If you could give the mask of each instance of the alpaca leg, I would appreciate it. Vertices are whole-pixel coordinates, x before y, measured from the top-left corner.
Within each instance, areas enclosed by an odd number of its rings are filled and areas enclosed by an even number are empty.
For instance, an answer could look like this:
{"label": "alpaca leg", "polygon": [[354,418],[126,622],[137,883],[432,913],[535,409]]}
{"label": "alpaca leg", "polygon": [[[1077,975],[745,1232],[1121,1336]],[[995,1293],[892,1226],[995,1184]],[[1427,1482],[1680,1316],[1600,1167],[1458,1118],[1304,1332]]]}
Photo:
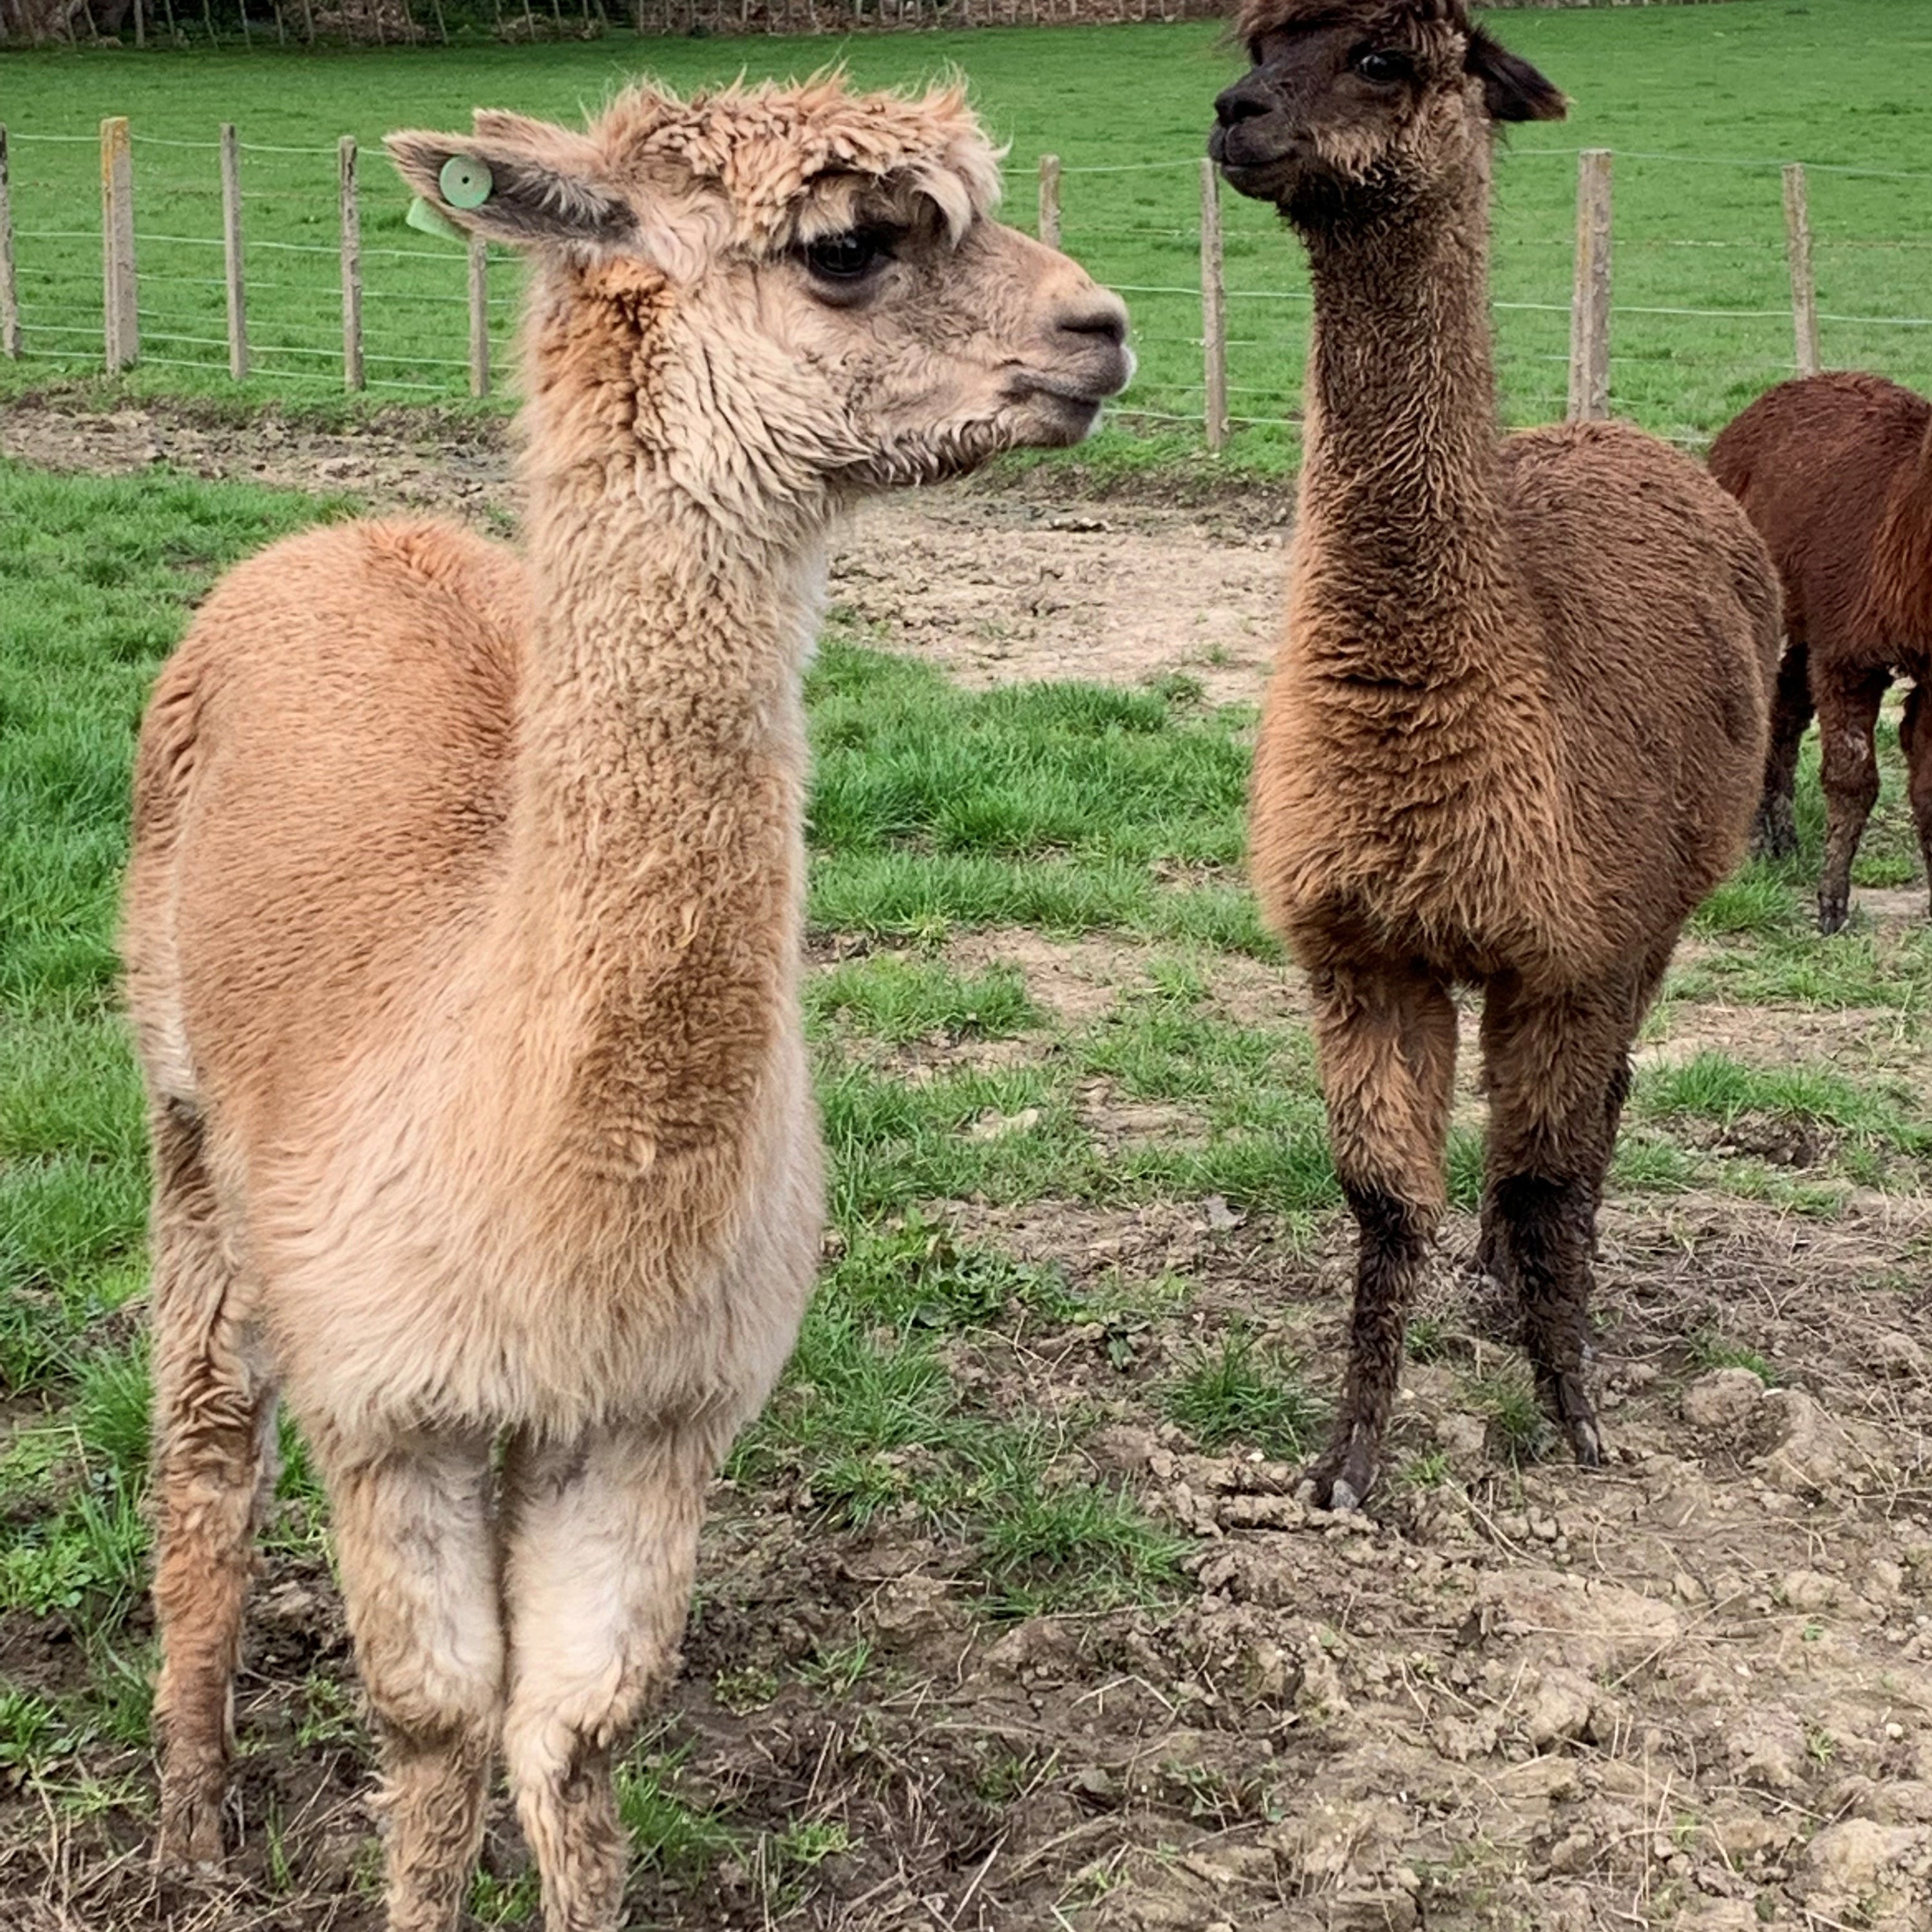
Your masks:
{"label": "alpaca leg", "polygon": [[1492,982],[1486,1002],[1482,1037],[1491,1096],[1486,1204],[1519,1298],[1522,1333],[1544,1405],[1568,1436],[1580,1463],[1595,1467],[1601,1460],[1600,1440],[1585,1380],[1596,1220],[1620,1115],[1630,1084],[1629,1044],[1670,952],[1666,945],[1623,986],[1531,998],[1513,978]]}
{"label": "alpaca leg", "polygon": [[163,1649],[154,1712],[163,1760],[158,1858],[166,1868],[210,1867],[221,1858],[220,1814],[232,1734],[232,1686],[256,1536],[272,1480],[274,1390],[248,1353],[236,1317],[234,1270],[202,1157],[200,1129],[185,1111],[166,1102],[154,1112],[152,1315],[157,1539],[154,1594]]}
{"label": "alpaca leg", "polygon": [[1888,671],[1824,681],[1816,693],[1820,733],[1822,780],[1827,807],[1826,848],[1819,902],[1819,929],[1828,934],[1843,929],[1849,917],[1851,868],[1867,820],[1880,789],[1874,736],[1879,710],[1891,681]]}
{"label": "alpaca leg", "polygon": [[444,1932],[455,1924],[481,1844],[488,1780],[497,1735],[504,1673],[488,1438],[427,1433],[370,1446],[341,1442],[325,1426],[315,1444],[327,1476],[341,1577],[357,1661],[379,1732],[385,1779],[388,1932]]}
{"label": "alpaca leg", "polygon": [[1456,1046],[1455,1009],[1442,984],[1402,964],[1374,970],[1342,968],[1315,975],[1314,1024],[1336,1168],[1358,1226],[1357,1273],[1347,1372],[1330,1445],[1310,1471],[1305,1492],[1321,1507],[1355,1508],[1368,1493],[1378,1471],[1383,1435],[1399,1382],[1407,1312],[1445,1202],[1444,1157]]}
{"label": "alpaca leg", "polygon": [[1901,746],[1907,768],[1909,796],[1929,880],[1932,879],[1932,704],[1928,704],[1926,683],[1916,681],[1906,699],[1901,729]]}
{"label": "alpaca leg", "polygon": [[1789,856],[1798,850],[1794,806],[1796,773],[1802,739],[1812,716],[1808,647],[1796,640],[1788,643],[1780,665],[1774,697],[1763,790],[1754,829],[1753,850],[1769,856]]}
{"label": "alpaca leg", "polygon": [[510,1646],[509,1685],[504,1732],[506,1760],[522,1825],[541,1871],[545,1932],[613,1932],[620,1923],[627,1849],[613,1786],[613,1762],[652,1694],[673,1672],[691,1596],[704,1492],[727,1440],[718,1428],[674,1432],[638,1426],[602,1430],[573,1444],[544,1444],[520,1437],[512,1445],[505,1474],[505,1594]]}

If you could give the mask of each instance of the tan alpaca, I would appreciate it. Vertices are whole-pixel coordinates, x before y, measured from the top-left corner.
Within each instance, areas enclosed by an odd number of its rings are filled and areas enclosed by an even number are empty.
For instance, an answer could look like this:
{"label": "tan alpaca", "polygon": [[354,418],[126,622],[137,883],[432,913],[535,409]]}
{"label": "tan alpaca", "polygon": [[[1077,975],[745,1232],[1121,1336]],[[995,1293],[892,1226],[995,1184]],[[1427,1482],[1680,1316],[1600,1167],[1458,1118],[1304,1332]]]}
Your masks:
{"label": "tan alpaca", "polygon": [[[1064,257],[990,220],[994,158],[956,91],[911,100],[817,83],[680,100],[640,88],[582,133],[480,112],[472,136],[402,134],[390,144],[404,176],[456,222],[533,254],[526,356],[525,556],[433,522],[358,522],[286,541],[228,577],[159,678],[140,741],[125,937],[129,992],[152,1110],[163,1860],[218,1858],[231,1682],[278,1390],[302,1423],[328,1486],[347,1608],[386,1769],[389,1924],[399,1932],[450,1925],[467,1884],[498,1745],[540,1869],[550,1932],[616,1925],[625,1865],[609,1767],[680,1640],[705,1484],[790,1349],[819,1245],[821,1165],[796,1008],[806,754],[800,685],[818,610],[827,526],[865,491],[956,476],[1006,447],[1077,441],[1128,374],[1123,308]],[[451,158],[488,170],[490,195],[466,212],[438,193]]]}

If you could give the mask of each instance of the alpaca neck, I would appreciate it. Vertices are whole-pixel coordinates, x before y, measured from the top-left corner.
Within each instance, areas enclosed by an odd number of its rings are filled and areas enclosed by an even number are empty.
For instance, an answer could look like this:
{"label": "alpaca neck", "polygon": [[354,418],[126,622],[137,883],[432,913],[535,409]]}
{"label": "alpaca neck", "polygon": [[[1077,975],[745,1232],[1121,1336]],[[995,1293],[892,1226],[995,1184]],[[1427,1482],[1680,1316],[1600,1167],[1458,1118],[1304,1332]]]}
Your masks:
{"label": "alpaca neck", "polygon": [[[1505,636],[1513,594],[1498,492],[1496,416],[1487,303],[1487,156],[1475,149],[1462,178],[1429,200],[1371,223],[1325,226],[1308,235],[1315,318],[1308,376],[1306,446],[1298,514],[1306,538],[1298,548],[1322,607],[1340,620],[1323,626],[1319,647],[1334,656],[1334,674],[1418,687],[1495,670],[1491,648]],[[1482,663],[1470,656],[1477,638],[1485,643]]]}
{"label": "alpaca neck", "polygon": [[562,1084],[565,1139],[590,1165],[628,1173],[742,1133],[792,1001],[802,920],[803,791],[806,760],[801,686],[822,578],[823,532],[809,518],[773,517],[755,533],[698,503],[671,480],[674,464],[634,443],[627,451],[530,475],[532,637],[524,669],[511,819],[508,896],[518,957],[510,981],[552,1022],[528,1028]]}

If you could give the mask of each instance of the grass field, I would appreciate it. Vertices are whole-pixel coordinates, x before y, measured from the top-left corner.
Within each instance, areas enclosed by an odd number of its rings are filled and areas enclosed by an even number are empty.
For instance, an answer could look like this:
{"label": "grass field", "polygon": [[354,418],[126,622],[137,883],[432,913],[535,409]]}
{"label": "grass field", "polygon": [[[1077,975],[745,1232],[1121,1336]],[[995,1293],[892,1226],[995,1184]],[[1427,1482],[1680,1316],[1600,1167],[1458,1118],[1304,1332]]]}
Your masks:
{"label": "grass field", "polygon": [[[675,40],[410,50],[10,56],[0,107],[11,135],[27,361],[0,371],[0,393],[86,367],[100,347],[95,124],[109,112],[133,118],[146,365],[129,386],[226,393],[214,141],[218,122],[234,120],[244,140],[256,395],[316,401],[337,394],[339,373],[333,146],[344,132],[362,142],[366,331],[376,399],[458,395],[466,381],[461,253],[404,228],[404,202],[375,146],[397,124],[459,124],[479,101],[570,118],[640,68],[682,86],[844,61],[866,84],[916,81],[957,64],[1009,154],[1010,213],[1030,226],[1038,154],[1063,156],[1064,243],[1133,306],[1142,370],[1116,424],[1084,460],[1124,464],[1164,461],[1196,445],[1200,408],[1197,167],[1213,95],[1237,69],[1212,27],[1193,24],[810,40]],[[1923,217],[1932,151],[1932,21],[1898,0],[1737,0],[1731,5],[1504,14],[1500,30],[1574,96],[1570,121],[1520,132],[1499,165],[1496,284],[1504,400],[1513,422],[1546,421],[1563,407],[1576,149],[1603,145],[1617,152],[1614,406],[1652,428],[1689,440],[1706,436],[1791,364],[1778,162],[1808,161],[1825,358],[1932,387],[1932,241]],[[1226,198],[1233,413],[1249,420],[1232,460],[1267,469],[1292,463],[1307,311],[1299,250],[1265,211]],[[493,270],[500,367],[513,323],[515,270]]]}
{"label": "grass field", "polygon": [[[1209,706],[1180,671],[1136,690],[1040,684],[968,693],[836,612],[809,692],[815,747],[809,1016],[833,1172],[827,1273],[784,1388],[737,1451],[717,1503],[686,1682],[623,1773],[640,1925],[932,1924],[1014,1929],[1208,1924],[1194,1892],[1245,1846],[1232,1920],[1301,1932],[1284,1900],[1334,1881],[1302,1832],[1310,1794],[1371,1810],[1400,1785],[1420,1806],[1387,1883],[1420,1888],[1432,1927],[1541,1926],[1550,1873],[1507,1762],[1469,1798],[1450,1745],[1391,1770],[1411,1710],[1486,1710],[1504,1760],[1574,1750],[1604,1779],[1703,1720],[1684,1678],[1635,1652],[1600,1666],[1600,1730],[1530,1749],[1508,1726],[1530,1654],[1478,1682],[1451,1640],[1483,1572],[1520,1572],[1531,1549],[1620,1588],[1659,1561],[1703,1576],[1730,1532],[1749,1526],[1748,1577],[1842,1572],[1846,1604],[1865,1602],[1863,1563],[1932,1563],[1922,1510],[1924,1376],[1882,1366],[1922,1310],[1932,1136],[1924,1077],[1932,947],[1889,734],[1885,796],[1859,866],[1868,898],[1852,934],[1821,944],[1805,918],[1821,824],[1814,772],[1801,790],[1802,858],[1744,872],[1706,906],[1650,1027],[1606,1226],[1608,1406],[1627,1462],[1598,1487],[1552,1464],[1524,1374],[1445,1282],[1421,1316],[1384,1525],[1295,1540],[1286,1590],[1262,1574],[1292,1517],[1266,1484],[1321,1426],[1338,1344],[1340,1219],[1299,997],[1258,927],[1238,872],[1250,710]],[[166,1914],[141,1873],[152,1800],[147,1765],[142,1138],[111,950],[132,730],[152,670],[217,572],[269,538],[344,506],[235,483],[59,477],[0,464],[0,1921],[27,1926],[358,1928],[374,1924],[367,1760],[316,1491],[292,1434],[242,1696],[238,1890]],[[1820,1598],[1788,1684],[1754,1648],[1753,1711],[1789,1709],[1804,1744],[1757,1850],[1726,1853],[1774,1917],[1806,1893],[1802,1838],[1834,1815],[1832,1778],[1882,1768],[1885,1724],[1918,1726],[1915,1668]],[[1658,1557],[1623,1498],[1690,1480],[1677,1391],[1698,1376],[1742,1369],[1751,1389],[1797,1384],[1864,1430],[1860,1452],[1889,1474],[1828,1508],[1832,1556],[1801,1570],[1822,1519],[1719,1456],[1696,1480],[1748,1507]],[[1618,1924],[1636,1873],[1646,1924],[1674,1924],[1695,1876],[1612,1836],[1570,1876]],[[472,1908],[484,1924],[530,1924],[534,1896],[510,1826],[500,1818]],[[1682,1846],[1732,1815],[1709,1746],[1676,1800]],[[1478,1188],[1479,1107],[1462,1093],[1450,1167],[1459,1218]],[[1724,1637],[1722,1578],[1679,1649]]]}

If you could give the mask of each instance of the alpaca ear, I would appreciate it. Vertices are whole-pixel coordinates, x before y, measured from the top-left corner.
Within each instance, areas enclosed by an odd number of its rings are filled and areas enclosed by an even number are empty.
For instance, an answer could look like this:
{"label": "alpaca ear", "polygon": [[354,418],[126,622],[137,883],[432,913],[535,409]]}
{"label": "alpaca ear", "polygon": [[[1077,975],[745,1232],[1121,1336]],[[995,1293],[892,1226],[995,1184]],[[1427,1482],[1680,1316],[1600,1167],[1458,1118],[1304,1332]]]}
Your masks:
{"label": "alpaca ear", "polygon": [[386,146],[406,184],[435,213],[464,232],[512,245],[608,248],[637,243],[638,221],[629,202],[603,178],[597,152],[590,141],[562,128],[509,113],[478,110],[473,132],[467,136],[406,130],[386,136]]}
{"label": "alpaca ear", "polygon": [[1566,116],[1567,98],[1531,64],[1510,52],[1478,28],[1469,34],[1465,70],[1483,82],[1486,109],[1492,120],[1517,122],[1560,120]]}

